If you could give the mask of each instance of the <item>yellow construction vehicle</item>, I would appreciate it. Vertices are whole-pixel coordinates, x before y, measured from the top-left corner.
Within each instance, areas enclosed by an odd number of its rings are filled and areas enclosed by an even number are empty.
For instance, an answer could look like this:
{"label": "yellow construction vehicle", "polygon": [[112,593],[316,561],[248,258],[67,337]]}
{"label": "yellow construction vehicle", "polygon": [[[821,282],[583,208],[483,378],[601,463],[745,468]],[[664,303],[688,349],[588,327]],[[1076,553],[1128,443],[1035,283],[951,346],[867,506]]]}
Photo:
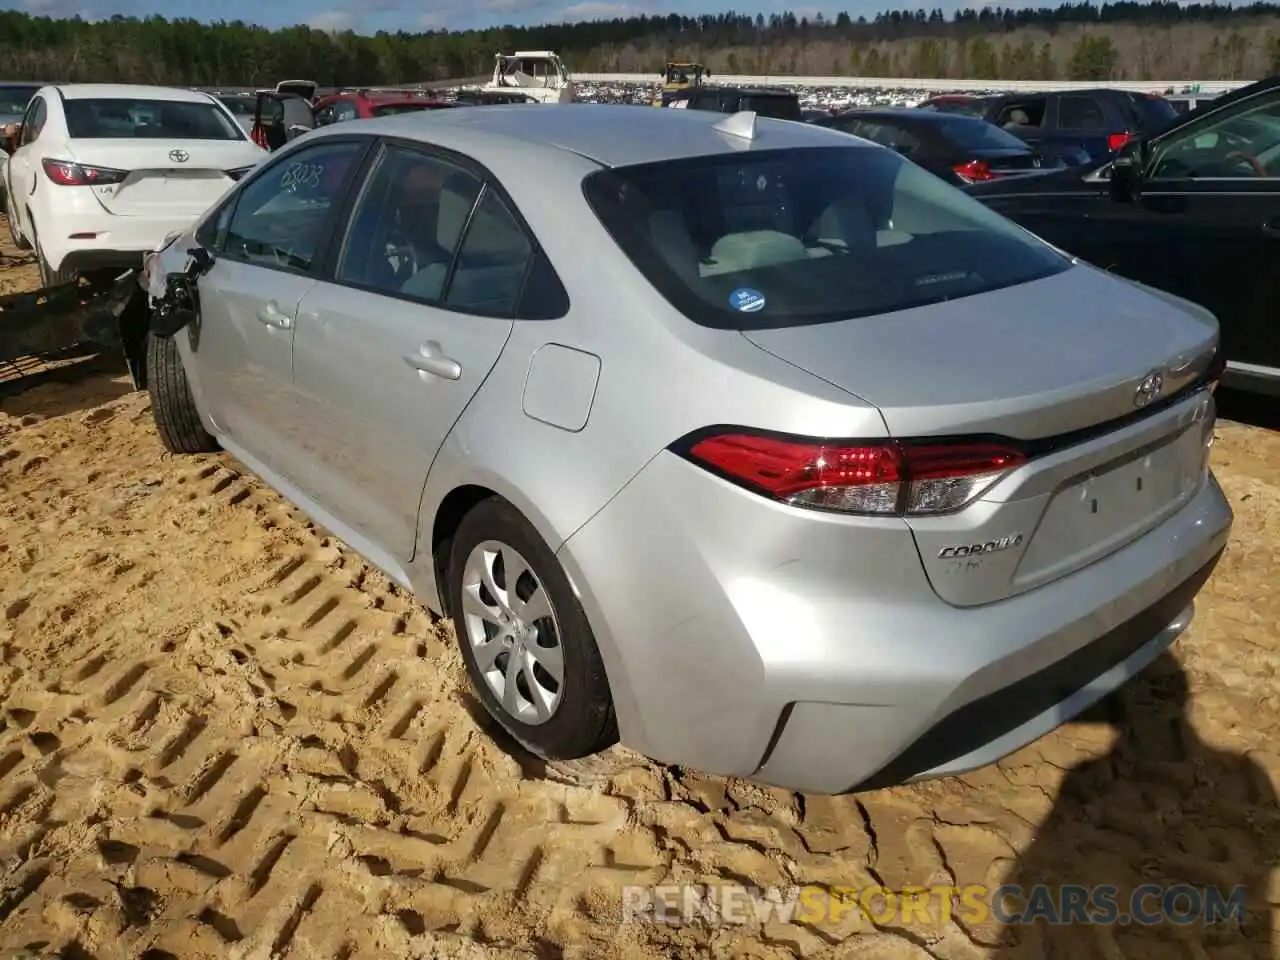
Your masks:
{"label": "yellow construction vehicle", "polygon": [[710,76],[710,72],[702,64],[689,62],[668,62],[665,69],[663,85],[659,99],[655,101],[655,106],[665,107],[683,91],[701,86],[704,79]]}

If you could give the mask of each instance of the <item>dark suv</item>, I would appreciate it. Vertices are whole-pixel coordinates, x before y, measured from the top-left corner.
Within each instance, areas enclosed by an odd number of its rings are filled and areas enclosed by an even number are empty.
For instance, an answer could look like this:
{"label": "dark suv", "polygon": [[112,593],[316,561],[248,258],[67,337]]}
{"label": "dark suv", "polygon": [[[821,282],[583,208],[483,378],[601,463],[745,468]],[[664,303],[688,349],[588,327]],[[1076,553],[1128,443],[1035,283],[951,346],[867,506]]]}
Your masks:
{"label": "dark suv", "polygon": [[1014,94],[991,98],[984,103],[982,115],[987,121],[1005,129],[1047,155],[1060,157],[1071,165],[1089,165],[1108,161],[1128,140],[1158,132],[1179,117],[1173,105],[1160,96],[1112,89],[1094,89],[1028,94]]}
{"label": "dark suv", "polygon": [[675,92],[666,106],[670,108],[684,108],[726,113],[734,113],[740,111],[752,111],[760,116],[793,121],[804,121],[804,115],[797,95],[790,91],[778,88],[716,87],[703,85]]}

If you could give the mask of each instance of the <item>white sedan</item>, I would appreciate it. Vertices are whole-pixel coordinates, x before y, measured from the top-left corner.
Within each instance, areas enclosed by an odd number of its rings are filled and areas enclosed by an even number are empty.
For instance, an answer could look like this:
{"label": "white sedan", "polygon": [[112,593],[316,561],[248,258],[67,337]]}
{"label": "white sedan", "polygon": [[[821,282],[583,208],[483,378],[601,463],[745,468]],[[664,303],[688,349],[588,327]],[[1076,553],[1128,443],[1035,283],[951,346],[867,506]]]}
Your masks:
{"label": "white sedan", "polygon": [[250,140],[229,110],[212,95],[184,89],[126,84],[67,84],[42,87],[29,102],[13,154],[4,166],[6,206],[12,239],[21,248],[36,251],[43,286],[68,281],[85,272],[133,268],[170,233],[187,227],[266,154]]}

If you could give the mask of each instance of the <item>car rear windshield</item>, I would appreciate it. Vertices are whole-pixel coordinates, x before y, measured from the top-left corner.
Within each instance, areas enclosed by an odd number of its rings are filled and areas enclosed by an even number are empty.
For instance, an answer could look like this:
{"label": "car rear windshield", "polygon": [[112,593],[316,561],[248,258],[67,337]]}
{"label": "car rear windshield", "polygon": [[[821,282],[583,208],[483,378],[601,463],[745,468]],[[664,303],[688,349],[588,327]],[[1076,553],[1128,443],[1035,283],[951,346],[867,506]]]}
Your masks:
{"label": "car rear windshield", "polygon": [[626,256],[665,298],[695,323],[715,328],[745,330],[826,322],[896,311],[1008,287],[1071,269],[1068,258],[942,180],[887,149],[858,145],[723,154],[602,170],[584,180],[586,200]]}
{"label": "car rear windshield", "polygon": [[66,99],[64,103],[69,138],[76,139],[139,138],[215,140],[225,141],[246,139],[242,128],[213,103],[127,98],[96,98],[92,99]]}
{"label": "car rear windshield", "polygon": [[936,122],[936,128],[942,137],[951,143],[967,150],[978,151],[1015,149],[1025,153],[1029,148],[1025,142],[994,125],[980,119],[960,116],[950,116]]}
{"label": "car rear windshield", "polygon": [[0,90],[0,115],[20,115],[25,113],[31,99],[40,88],[36,87],[2,86]]}
{"label": "car rear windshield", "polygon": [[1129,97],[1140,122],[1146,130],[1153,132],[1179,117],[1179,111],[1170,101],[1162,97],[1148,94],[1132,93]]}

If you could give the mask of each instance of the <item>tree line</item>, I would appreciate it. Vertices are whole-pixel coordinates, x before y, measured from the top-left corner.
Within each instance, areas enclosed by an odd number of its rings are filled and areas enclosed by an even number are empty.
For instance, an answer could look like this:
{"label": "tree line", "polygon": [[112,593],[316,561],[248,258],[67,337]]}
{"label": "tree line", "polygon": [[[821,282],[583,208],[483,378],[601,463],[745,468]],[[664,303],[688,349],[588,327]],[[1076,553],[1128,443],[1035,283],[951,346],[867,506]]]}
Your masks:
{"label": "tree line", "polygon": [[656,81],[668,59],[702,61],[714,74],[823,75],[1019,80],[1251,79],[1280,72],[1280,2],[1233,6],[1159,1],[1154,3],[1064,4],[1055,8],[989,8],[958,11],[948,17],[940,9],[888,12],[872,17],[771,15],[644,16],[567,24],[460,31],[376,33],[326,32],[303,26],[272,30],[238,21],[207,23],[186,19],[112,17],[102,21],[39,17],[16,11],[0,11],[0,53],[10,79],[52,82],[116,81],[201,86],[265,86],[284,78],[309,78],[323,85],[406,84],[489,73],[495,53],[526,49],[556,49],[574,72],[652,73]]}

